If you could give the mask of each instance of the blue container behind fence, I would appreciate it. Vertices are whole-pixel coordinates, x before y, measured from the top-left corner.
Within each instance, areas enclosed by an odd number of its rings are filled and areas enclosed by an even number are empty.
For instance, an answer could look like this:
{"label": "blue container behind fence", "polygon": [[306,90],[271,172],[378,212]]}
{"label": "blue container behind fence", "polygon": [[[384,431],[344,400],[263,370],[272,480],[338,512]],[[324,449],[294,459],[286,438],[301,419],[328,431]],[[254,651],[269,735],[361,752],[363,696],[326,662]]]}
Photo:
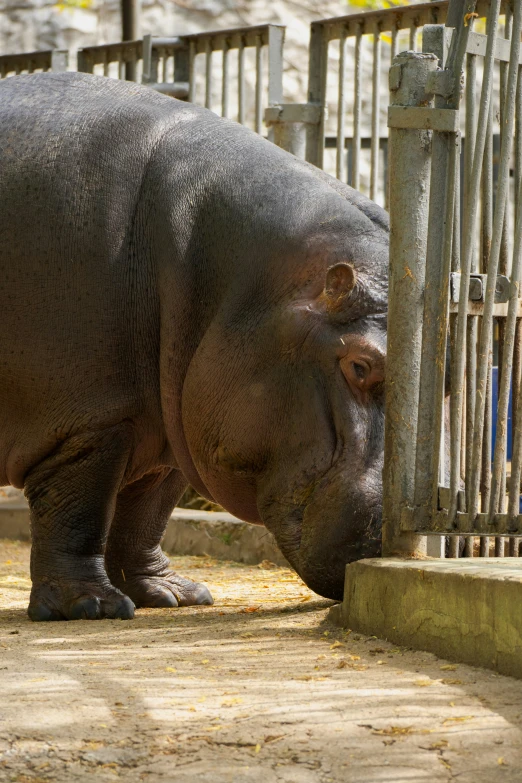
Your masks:
{"label": "blue container behind fence", "polygon": [[[496,433],[497,423],[498,389],[498,367],[493,367],[492,370],[492,449],[491,458],[493,462]],[[509,462],[512,458],[512,390],[510,386],[507,431],[507,453],[506,457]]]}

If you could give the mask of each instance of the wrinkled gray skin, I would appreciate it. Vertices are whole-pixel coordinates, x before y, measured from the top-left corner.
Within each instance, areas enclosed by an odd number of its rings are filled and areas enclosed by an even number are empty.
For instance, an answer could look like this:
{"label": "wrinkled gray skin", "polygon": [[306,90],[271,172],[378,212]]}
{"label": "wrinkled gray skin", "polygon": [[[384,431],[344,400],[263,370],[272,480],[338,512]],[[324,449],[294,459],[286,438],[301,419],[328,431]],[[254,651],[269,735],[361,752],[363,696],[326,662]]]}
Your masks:
{"label": "wrinkled gray skin", "polygon": [[346,562],[379,552],[388,232],[386,213],[356,192],[296,159],[241,126],[135,85],[79,74],[43,74],[6,79],[0,83],[0,482],[25,488],[32,512],[32,590],[28,615],[35,620],[133,616],[134,606],[170,606],[212,602],[208,589],[171,573],[158,545],[171,511],[188,482],[240,518],[269,527],[285,555],[310,587],[326,596],[341,598]]}

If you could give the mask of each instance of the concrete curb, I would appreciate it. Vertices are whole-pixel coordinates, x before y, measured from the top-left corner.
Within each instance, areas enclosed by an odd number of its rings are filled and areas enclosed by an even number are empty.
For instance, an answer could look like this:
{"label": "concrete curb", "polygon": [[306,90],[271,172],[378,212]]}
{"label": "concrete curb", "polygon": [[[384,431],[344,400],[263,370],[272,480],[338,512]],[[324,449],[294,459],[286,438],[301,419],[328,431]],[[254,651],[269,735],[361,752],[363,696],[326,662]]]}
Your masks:
{"label": "concrete curb", "polygon": [[[256,564],[266,560],[282,566],[288,566],[287,561],[280,552],[271,533],[264,527],[246,523],[225,512],[211,512],[176,508],[171,517],[162,545],[165,552],[174,555],[207,555],[217,559],[231,560],[247,564]],[[0,538],[26,541],[30,541],[30,522],[28,505],[22,501],[18,499],[0,503]]]}
{"label": "concrete curb", "polygon": [[447,659],[493,669],[503,674],[522,678],[522,561],[518,558],[415,560],[390,559],[360,560],[347,566],[343,603],[330,609],[330,619],[337,624],[368,635],[374,635],[402,645],[429,651]]}

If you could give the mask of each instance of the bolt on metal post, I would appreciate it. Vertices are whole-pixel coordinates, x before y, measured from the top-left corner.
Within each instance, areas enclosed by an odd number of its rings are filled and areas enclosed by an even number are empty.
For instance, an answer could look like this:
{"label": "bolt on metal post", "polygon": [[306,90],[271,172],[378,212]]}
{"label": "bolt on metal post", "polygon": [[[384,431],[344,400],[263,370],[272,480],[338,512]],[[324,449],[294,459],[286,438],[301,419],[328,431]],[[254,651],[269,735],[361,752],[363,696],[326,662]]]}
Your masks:
{"label": "bolt on metal post", "polygon": [[[431,159],[431,131],[417,128],[391,127],[390,132],[390,250],[386,409],[383,490],[383,554],[410,556],[426,553],[426,537],[401,531],[401,514],[404,507],[413,507],[417,425],[424,303],[424,290]],[[390,73],[390,108],[396,112],[404,106],[406,116],[408,107],[427,107],[432,97],[425,92],[428,75],[437,68],[437,56],[430,54],[403,52],[394,58]]]}

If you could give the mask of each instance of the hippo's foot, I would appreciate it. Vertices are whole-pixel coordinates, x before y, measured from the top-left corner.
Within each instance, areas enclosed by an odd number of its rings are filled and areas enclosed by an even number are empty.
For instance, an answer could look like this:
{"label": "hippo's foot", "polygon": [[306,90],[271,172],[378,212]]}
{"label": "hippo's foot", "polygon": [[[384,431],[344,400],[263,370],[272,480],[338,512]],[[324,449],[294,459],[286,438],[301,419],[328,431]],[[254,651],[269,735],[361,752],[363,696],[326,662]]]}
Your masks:
{"label": "hippo's foot", "polygon": [[39,583],[33,583],[28,611],[29,618],[34,621],[97,619],[109,618],[114,619],[132,619],[134,615],[134,605],[131,599],[110,585],[101,585],[80,581],[68,581],[62,585],[59,581],[43,581]]}
{"label": "hippo's foot", "polygon": [[124,563],[120,559],[118,565],[107,563],[107,571],[112,582],[130,597],[138,608],[153,607],[182,607],[196,605],[213,605],[213,599],[207,587],[200,583],[194,582],[181,576],[170,570],[169,561],[158,546],[153,552],[149,553],[146,560],[142,554],[132,562]]}

